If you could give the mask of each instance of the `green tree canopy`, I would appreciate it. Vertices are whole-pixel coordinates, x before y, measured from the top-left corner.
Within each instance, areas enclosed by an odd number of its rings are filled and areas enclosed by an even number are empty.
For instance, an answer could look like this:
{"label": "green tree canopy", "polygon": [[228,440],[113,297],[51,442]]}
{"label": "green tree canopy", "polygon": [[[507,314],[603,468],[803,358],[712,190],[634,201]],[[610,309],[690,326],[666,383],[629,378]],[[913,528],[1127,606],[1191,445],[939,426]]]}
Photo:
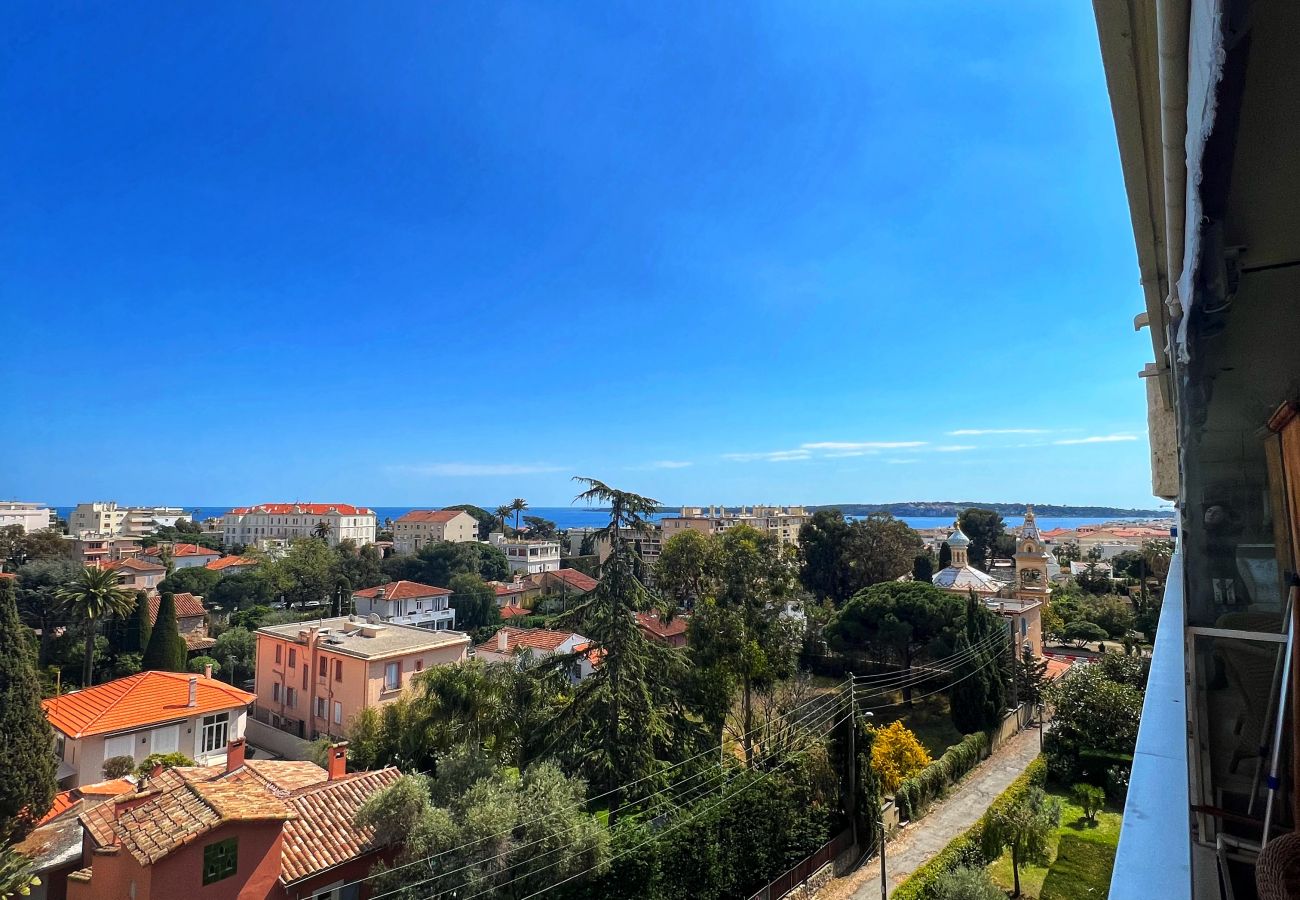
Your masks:
{"label": "green tree canopy", "polygon": [[1007,555],[1014,552],[1014,539],[1006,534],[1004,522],[1000,514],[992,510],[971,507],[961,513],[958,519],[958,523],[962,531],[970,541],[968,548],[968,561],[973,566],[987,571],[989,558],[995,554]]}
{"label": "green tree canopy", "polygon": [[59,595],[60,587],[76,579],[81,567],[69,559],[52,558],[29,562],[17,571],[19,614],[25,625],[39,632],[39,644],[38,665],[43,667],[49,663],[49,646],[55,630],[69,621],[69,611]]}
{"label": "green tree canopy", "polygon": [[161,581],[157,587],[159,592],[188,593],[207,599],[211,591],[222,578],[221,573],[201,566],[180,568]]}
{"label": "green tree canopy", "polygon": [[134,604],[134,596],[120,585],[118,572],[96,567],[84,567],[79,570],[73,580],[65,584],[56,594],[71,610],[74,617],[83,623],[85,635],[82,681],[83,686],[90,686],[93,682],[93,672],[96,631],[99,621],[112,615],[128,615]]}
{"label": "green tree canopy", "polygon": [[256,659],[256,638],[247,628],[236,626],[223,631],[216,639],[211,655],[223,664],[223,670],[232,684],[253,677]]}
{"label": "green tree canopy", "polygon": [[[1143,696],[1141,691],[1132,684],[1114,680],[1111,671],[1101,665],[1072,668],[1069,673],[1046,688],[1045,696],[1054,709],[1052,727],[1045,736],[1044,749],[1052,776],[1065,784],[1080,780],[1082,755],[1087,754],[1131,754],[1136,741]],[[1127,658],[1112,654],[1119,661]]]}
{"label": "green tree canopy", "polygon": [[911,571],[915,558],[925,547],[918,534],[903,522],[886,513],[873,513],[850,524],[838,510],[819,510],[799,533],[803,561],[800,576],[805,586],[819,598],[828,599],[838,606],[864,587],[897,578]]}
{"label": "green tree canopy", "polygon": [[49,809],[56,787],[57,761],[53,752],[54,736],[40,703],[42,693],[33,662],[26,630],[19,620],[12,579],[0,579],[0,736],[0,771],[5,775],[0,780],[0,836],[21,836]]}
{"label": "green tree canopy", "polygon": [[984,820],[983,836],[986,856],[996,858],[1003,849],[1010,850],[1014,884],[1013,897],[1021,896],[1020,869],[1026,863],[1046,864],[1049,860],[1051,836],[1060,822],[1061,809],[1059,800],[1048,797],[1040,787],[1031,787],[1016,802],[992,805]]}
{"label": "green tree canopy", "polygon": [[240,610],[259,605],[270,606],[277,594],[275,586],[271,578],[259,568],[251,571],[239,572],[225,575],[203,596],[206,603],[227,611]]}
{"label": "green tree canopy", "polygon": [[[843,608],[827,628],[828,642],[836,649],[866,653],[895,661],[909,669],[936,644],[939,651],[950,650],[965,619],[965,606],[962,600],[928,583],[890,581],[861,590]],[[904,692],[910,702],[910,688]]]}
{"label": "green tree canopy", "polygon": [[464,572],[452,576],[449,587],[453,592],[450,605],[456,612],[456,627],[461,630],[472,630],[501,623],[500,615],[496,602],[495,590],[474,573]]}
{"label": "green tree canopy", "polygon": [[693,529],[685,529],[664,542],[655,569],[655,583],[665,604],[673,610],[691,609],[697,601],[712,592],[716,570],[715,559],[718,544],[708,536]]}
{"label": "green tree canopy", "polygon": [[186,672],[187,646],[179,631],[174,595],[169,592],[160,595],[159,609],[142,662],[142,669],[172,672]]}
{"label": "green tree canopy", "polygon": [[440,587],[449,587],[453,576],[459,574],[473,574],[486,581],[503,580],[509,576],[509,564],[503,552],[494,546],[472,542],[451,542],[443,541],[424,545],[414,556],[390,557],[381,564],[383,572],[393,580],[409,580]]}

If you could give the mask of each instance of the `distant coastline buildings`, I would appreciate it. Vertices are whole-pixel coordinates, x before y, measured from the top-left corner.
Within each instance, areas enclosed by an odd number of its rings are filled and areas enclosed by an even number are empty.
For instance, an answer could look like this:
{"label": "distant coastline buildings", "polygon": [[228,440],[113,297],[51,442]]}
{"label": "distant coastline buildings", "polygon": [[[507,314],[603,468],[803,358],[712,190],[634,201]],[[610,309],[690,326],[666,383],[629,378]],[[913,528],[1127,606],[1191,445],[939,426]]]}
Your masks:
{"label": "distant coastline buildings", "polygon": [[38,503],[15,501],[0,501],[0,527],[19,525],[28,533],[49,528],[53,521],[53,511],[48,506]]}
{"label": "distant coastline buildings", "polygon": [[306,503],[266,503],[254,506],[234,508],[228,511],[221,519],[222,538],[224,546],[253,545],[265,548],[284,545],[295,539],[319,536],[321,531],[327,529],[326,541],[331,547],[349,539],[359,546],[375,542],[376,516],[372,509],[344,504]]}

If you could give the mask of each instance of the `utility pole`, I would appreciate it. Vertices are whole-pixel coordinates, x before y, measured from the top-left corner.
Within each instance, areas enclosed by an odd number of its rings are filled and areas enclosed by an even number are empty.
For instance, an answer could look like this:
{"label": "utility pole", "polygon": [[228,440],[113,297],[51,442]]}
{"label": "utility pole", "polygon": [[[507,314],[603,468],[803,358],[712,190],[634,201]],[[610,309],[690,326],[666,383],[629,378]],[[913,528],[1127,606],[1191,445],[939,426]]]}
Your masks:
{"label": "utility pole", "polygon": [[856,686],[853,673],[850,672],[847,677],[850,696],[851,714],[849,722],[847,784],[848,782],[848,810],[854,846],[858,846],[859,838],[857,820],[857,764],[856,741]]}

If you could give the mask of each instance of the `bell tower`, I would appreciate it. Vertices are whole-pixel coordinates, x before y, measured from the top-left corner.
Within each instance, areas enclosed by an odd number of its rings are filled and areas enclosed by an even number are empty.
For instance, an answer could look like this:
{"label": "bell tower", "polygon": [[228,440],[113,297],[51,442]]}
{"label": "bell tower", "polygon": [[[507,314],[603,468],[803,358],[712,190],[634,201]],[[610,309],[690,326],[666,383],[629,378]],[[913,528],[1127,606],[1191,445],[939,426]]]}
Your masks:
{"label": "bell tower", "polygon": [[1016,577],[1015,591],[1017,599],[1034,600],[1043,600],[1050,592],[1048,569],[1049,555],[1038,528],[1032,505],[1026,507],[1025,521],[1016,534],[1017,547],[1015,555]]}

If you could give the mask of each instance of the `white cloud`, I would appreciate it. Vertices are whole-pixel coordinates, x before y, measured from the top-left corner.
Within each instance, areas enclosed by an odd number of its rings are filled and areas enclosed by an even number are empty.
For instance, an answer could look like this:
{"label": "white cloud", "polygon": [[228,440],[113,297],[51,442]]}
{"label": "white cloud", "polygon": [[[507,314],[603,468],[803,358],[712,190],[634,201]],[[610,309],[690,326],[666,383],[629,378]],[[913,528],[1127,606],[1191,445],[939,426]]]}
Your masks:
{"label": "white cloud", "polygon": [[514,476],[564,471],[564,467],[538,463],[527,464],[513,463],[484,464],[479,463],[446,462],[392,467],[397,471],[409,474],[429,476],[462,477]]}
{"label": "white cloud", "polygon": [[691,466],[693,463],[689,461],[667,460],[661,460],[650,463],[648,467],[652,469],[679,469]]}
{"label": "white cloud", "polygon": [[1003,429],[961,429],[945,432],[949,436],[968,436],[1014,434],[1044,434],[1049,433],[1050,429],[1030,428],[1007,428]]}
{"label": "white cloud", "polygon": [[974,450],[978,448],[973,445],[943,445],[933,448],[938,452],[961,452]]}
{"label": "white cloud", "polygon": [[760,461],[778,462],[803,460],[811,458],[812,454],[807,449],[796,449],[794,450],[786,450],[762,452],[733,453],[723,454],[724,459],[741,462]]}
{"label": "white cloud", "polygon": [[914,458],[891,458],[884,461],[888,464],[900,465],[903,464],[911,464],[919,462],[919,460]]}
{"label": "white cloud", "polygon": [[821,442],[804,443],[799,446],[804,450],[818,450],[857,451],[908,448],[924,446],[926,441],[890,441],[849,442],[827,441]]}
{"label": "white cloud", "polygon": [[1061,439],[1052,442],[1057,445],[1071,445],[1104,443],[1133,441],[1137,440],[1137,436],[1132,434],[1112,434],[1108,435],[1099,435],[1080,438]]}
{"label": "white cloud", "polygon": [[832,459],[835,458],[845,458],[860,457],[868,455],[868,451],[862,450],[851,450],[847,451],[842,451],[832,452],[824,454],[824,458]]}

